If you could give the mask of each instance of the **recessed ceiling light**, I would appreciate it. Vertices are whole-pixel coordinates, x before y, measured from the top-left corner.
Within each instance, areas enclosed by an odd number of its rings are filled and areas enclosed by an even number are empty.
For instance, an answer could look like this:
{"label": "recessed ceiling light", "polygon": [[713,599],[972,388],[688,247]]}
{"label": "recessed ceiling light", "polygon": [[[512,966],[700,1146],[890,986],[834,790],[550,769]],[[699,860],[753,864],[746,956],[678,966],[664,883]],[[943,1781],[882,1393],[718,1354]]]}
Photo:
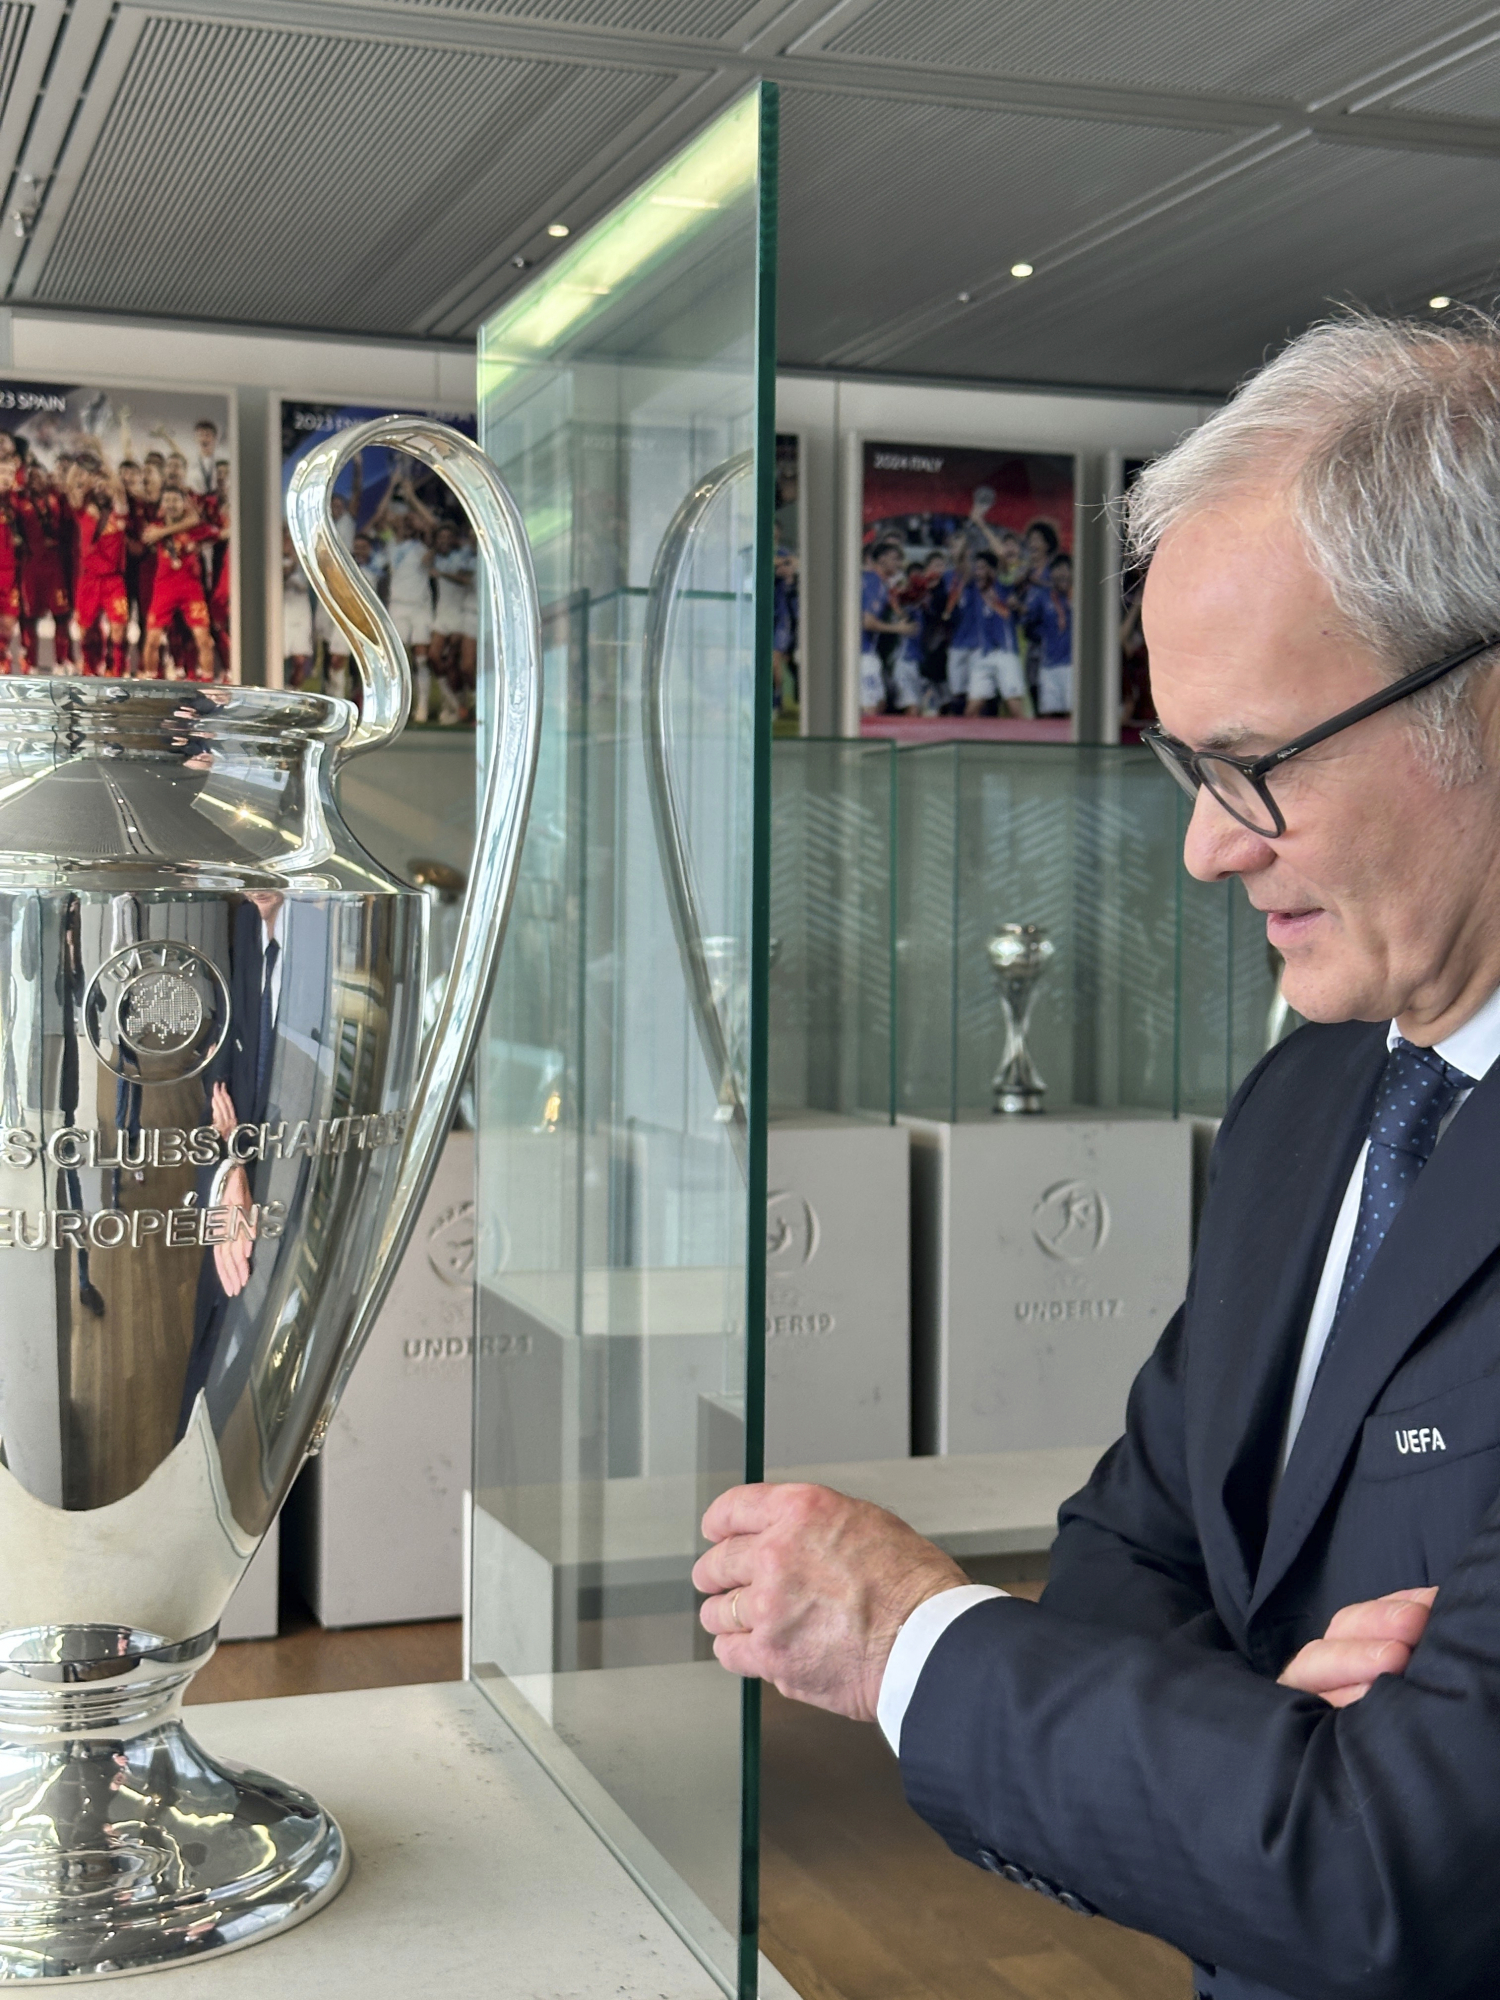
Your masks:
{"label": "recessed ceiling light", "polygon": [[1013,278],[1022,279],[1033,276],[1034,266],[1028,262],[1020,261],[1010,267],[1010,274]]}
{"label": "recessed ceiling light", "polygon": [[960,292],[957,296],[957,302],[967,304],[972,301],[972,293],[966,290]]}
{"label": "recessed ceiling light", "polygon": [[1450,296],[1438,294],[1430,298],[1428,302],[1430,309],[1438,311],[1444,310],[1451,306],[1452,302]]}
{"label": "recessed ceiling light", "polygon": [[559,222],[555,222],[547,226],[547,233],[551,238],[566,238],[570,233],[569,225]]}

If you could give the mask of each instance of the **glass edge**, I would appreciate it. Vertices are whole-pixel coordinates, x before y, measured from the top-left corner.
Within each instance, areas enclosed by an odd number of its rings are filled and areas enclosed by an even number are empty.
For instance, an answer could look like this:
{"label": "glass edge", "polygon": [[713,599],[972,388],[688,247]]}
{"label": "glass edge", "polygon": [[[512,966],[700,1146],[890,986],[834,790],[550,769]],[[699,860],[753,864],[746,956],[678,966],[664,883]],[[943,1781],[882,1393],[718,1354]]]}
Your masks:
{"label": "glass edge", "polygon": [[[755,682],[753,705],[753,787],[748,1169],[747,1182],[745,1479],[757,1482],[764,1473],[766,1140],[768,1107],[768,1050],[773,597],[776,401],[776,293],[779,93],[776,83],[761,79],[755,87],[759,98],[759,152],[755,348],[756,455]],[[757,2000],[759,1985],[759,1847],[761,1686],[758,1681],[744,1681],[741,1704],[741,1830],[739,2000]]]}

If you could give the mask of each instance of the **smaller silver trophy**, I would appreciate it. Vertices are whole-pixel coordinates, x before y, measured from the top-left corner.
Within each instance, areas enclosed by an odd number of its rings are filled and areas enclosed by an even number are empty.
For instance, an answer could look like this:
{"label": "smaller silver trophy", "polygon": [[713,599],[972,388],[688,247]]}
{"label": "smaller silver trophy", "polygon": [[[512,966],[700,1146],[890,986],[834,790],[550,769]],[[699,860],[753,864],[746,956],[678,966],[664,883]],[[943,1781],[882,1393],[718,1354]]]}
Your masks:
{"label": "smaller silver trophy", "polygon": [[1039,983],[1056,950],[1044,928],[1030,923],[1005,923],[987,943],[987,953],[999,985],[1006,1030],[1002,1060],[993,1080],[994,1113],[1007,1115],[1036,1114],[1043,1111],[1046,1085],[1038,1074],[1027,1047],[1026,1034]]}

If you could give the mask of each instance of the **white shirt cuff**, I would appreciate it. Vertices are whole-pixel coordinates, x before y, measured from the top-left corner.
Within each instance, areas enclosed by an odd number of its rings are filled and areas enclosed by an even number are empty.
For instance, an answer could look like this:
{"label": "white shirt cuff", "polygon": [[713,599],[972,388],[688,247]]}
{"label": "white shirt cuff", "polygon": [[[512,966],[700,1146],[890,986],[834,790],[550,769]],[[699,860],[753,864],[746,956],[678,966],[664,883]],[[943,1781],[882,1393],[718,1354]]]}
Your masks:
{"label": "white shirt cuff", "polygon": [[877,1704],[877,1721],[893,1752],[899,1756],[901,1729],[906,1711],[928,1657],[941,1636],[957,1618],[980,1602],[1009,1594],[993,1586],[972,1584],[942,1590],[919,1605],[900,1628],[886,1663]]}

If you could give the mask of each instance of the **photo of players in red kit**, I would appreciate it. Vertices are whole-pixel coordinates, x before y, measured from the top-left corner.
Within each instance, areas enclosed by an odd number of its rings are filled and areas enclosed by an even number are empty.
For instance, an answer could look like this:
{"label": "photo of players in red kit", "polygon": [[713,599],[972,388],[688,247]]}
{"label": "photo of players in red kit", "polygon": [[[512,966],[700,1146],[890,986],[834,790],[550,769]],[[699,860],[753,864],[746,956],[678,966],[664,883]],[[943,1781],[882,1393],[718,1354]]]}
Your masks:
{"label": "photo of players in red kit", "polygon": [[45,673],[224,681],[233,676],[232,475],[227,397],[0,380],[0,673]]}

